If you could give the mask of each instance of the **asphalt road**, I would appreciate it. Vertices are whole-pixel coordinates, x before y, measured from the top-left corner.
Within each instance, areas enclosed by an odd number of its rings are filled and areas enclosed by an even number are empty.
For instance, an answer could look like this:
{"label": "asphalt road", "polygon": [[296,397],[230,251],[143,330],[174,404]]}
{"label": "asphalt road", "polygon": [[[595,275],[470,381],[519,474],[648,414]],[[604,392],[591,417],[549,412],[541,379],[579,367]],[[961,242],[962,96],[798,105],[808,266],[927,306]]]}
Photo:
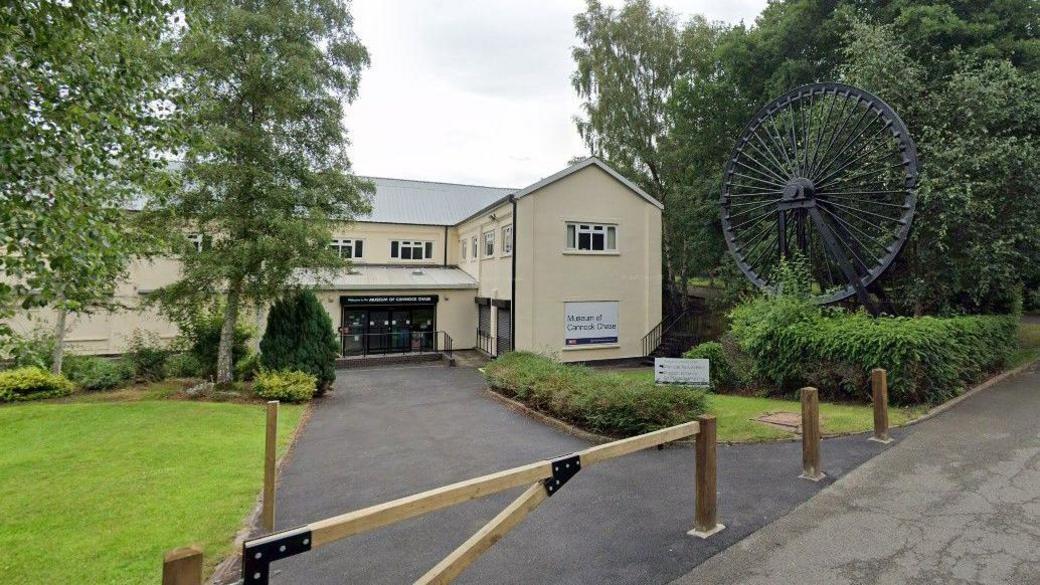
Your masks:
{"label": "asphalt road", "polygon": [[[666,584],[726,547],[793,509],[831,481],[815,483],[800,479],[800,443],[719,447],[720,514],[726,530],[706,541],[685,535],[692,525],[694,454],[690,447],[639,452],[583,471],[462,574],[458,583]],[[581,449],[588,444],[514,412],[484,395],[482,375],[473,369],[436,365],[339,371],[335,392],[319,402],[282,474],[278,495],[278,528],[291,527],[457,481]],[[273,564],[273,584],[399,584],[412,582],[477,530],[519,493],[520,488],[353,537]],[[824,441],[824,467],[833,479],[887,448],[859,436]]]}
{"label": "asphalt road", "polygon": [[1030,369],[968,399],[947,412],[922,423],[898,445],[847,475],[803,506],[696,568],[675,585],[743,584],[912,585],[1040,584],[1040,370],[1035,364]]}

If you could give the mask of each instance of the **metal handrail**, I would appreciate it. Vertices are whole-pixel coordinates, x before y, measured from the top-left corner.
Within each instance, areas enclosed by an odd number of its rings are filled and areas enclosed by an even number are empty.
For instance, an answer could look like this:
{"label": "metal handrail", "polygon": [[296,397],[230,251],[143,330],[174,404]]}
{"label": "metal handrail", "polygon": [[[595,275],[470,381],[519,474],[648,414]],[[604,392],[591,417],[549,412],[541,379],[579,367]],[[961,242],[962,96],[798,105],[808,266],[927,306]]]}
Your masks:
{"label": "metal handrail", "polygon": [[665,334],[674,329],[676,325],[686,322],[687,318],[693,316],[692,309],[687,309],[675,315],[667,317],[660,322],[643,337],[642,342],[643,356],[648,356],[658,349],[663,339]]}
{"label": "metal handrail", "polygon": [[[453,340],[447,332],[439,330],[435,331],[406,331],[379,333],[341,333],[341,349],[340,354],[345,357],[393,354],[400,353],[444,353],[449,357],[453,357]],[[348,338],[362,338],[362,342],[357,350],[348,353],[347,346]],[[382,341],[373,345],[372,340]]]}

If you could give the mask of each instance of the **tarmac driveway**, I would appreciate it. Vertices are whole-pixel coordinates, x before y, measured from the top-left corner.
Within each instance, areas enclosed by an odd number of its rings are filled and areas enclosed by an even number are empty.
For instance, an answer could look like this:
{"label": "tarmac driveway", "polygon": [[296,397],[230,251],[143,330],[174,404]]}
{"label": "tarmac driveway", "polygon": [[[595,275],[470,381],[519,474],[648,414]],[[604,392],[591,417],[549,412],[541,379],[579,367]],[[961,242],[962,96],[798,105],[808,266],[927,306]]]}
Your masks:
{"label": "tarmac driveway", "polygon": [[[630,584],[667,583],[763,525],[784,514],[836,478],[886,448],[860,436],[824,441],[824,467],[831,478],[817,484],[800,479],[800,446],[798,442],[719,447],[720,516],[727,529],[706,541],[688,536],[694,510],[693,449],[677,448],[639,452],[583,471],[462,574],[458,583],[501,583]],[[339,371],[334,393],[319,402],[282,473],[278,494],[277,526],[284,529],[439,486],[585,448],[587,443],[508,409],[485,395],[483,377],[474,369],[435,365]],[[523,489],[519,488],[356,536],[273,564],[273,583],[317,584],[411,583],[482,526]]]}

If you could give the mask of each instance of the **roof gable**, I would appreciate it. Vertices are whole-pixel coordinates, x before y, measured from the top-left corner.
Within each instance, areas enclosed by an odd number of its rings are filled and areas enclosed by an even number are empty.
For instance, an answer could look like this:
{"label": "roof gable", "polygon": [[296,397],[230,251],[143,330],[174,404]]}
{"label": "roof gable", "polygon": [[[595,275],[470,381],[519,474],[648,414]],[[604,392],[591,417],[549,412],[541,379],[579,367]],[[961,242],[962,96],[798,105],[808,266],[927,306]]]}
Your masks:
{"label": "roof gable", "polygon": [[544,187],[591,166],[595,166],[602,170],[621,183],[635,194],[642,198],[648,203],[662,210],[664,205],[596,157],[589,157],[570,166],[555,174],[513,193],[513,197],[517,199],[527,196]]}

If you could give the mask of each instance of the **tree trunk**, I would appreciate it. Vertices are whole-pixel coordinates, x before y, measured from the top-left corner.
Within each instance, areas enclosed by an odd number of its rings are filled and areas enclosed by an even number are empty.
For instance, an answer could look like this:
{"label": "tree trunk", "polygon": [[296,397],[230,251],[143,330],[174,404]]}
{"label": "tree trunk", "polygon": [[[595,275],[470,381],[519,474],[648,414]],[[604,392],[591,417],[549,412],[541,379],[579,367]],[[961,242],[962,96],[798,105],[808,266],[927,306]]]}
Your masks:
{"label": "tree trunk", "polygon": [[64,338],[66,331],[67,309],[64,302],[64,295],[59,295],[57,306],[57,313],[54,331],[54,347],[52,351],[52,364],[51,369],[54,374],[61,375],[64,352]]}
{"label": "tree trunk", "polygon": [[233,382],[233,358],[232,353],[239,308],[241,288],[241,281],[231,282],[227,295],[224,317],[218,349],[217,372],[216,382],[221,384]]}

